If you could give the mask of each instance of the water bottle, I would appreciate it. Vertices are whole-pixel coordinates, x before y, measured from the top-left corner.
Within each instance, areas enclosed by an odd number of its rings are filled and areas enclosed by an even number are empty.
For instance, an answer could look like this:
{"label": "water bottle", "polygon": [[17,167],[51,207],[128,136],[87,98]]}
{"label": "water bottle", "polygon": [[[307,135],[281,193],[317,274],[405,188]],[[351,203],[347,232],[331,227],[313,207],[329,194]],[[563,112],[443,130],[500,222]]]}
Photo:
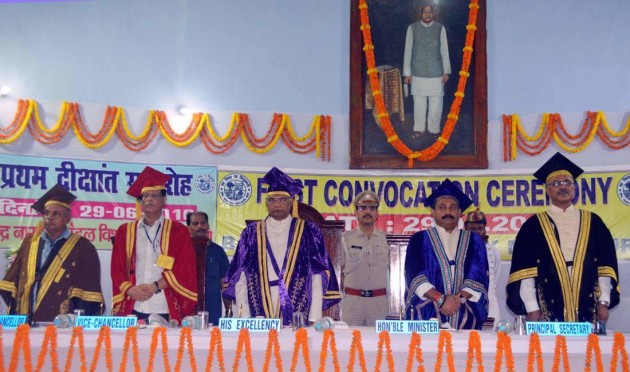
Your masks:
{"label": "water bottle", "polygon": [[54,319],[54,323],[56,327],[60,329],[65,328],[69,328],[73,327],[75,323],[76,317],[74,314],[58,314]]}
{"label": "water bottle", "polygon": [[182,327],[188,327],[194,330],[198,330],[201,329],[201,318],[200,320],[198,316],[187,316],[182,319],[181,324]]}
{"label": "water bottle", "polygon": [[329,329],[333,329],[335,325],[335,321],[330,317],[324,317],[317,320],[314,325],[314,329],[319,332],[322,332]]}

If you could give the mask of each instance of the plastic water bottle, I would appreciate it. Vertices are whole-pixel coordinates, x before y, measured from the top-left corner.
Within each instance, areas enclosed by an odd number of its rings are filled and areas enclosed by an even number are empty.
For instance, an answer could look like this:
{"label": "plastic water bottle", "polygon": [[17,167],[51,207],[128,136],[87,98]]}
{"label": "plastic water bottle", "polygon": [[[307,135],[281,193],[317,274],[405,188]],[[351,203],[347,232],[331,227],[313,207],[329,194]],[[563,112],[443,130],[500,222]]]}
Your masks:
{"label": "plastic water bottle", "polygon": [[314,329],[319,332],[322,332],[329,329],[333,329],[335,325],[335,321],[330,317],[324,317],[317,320],[314,325]]}
{"label": "plastic water bottle", "polygon": [[187,316],[182,319],[181,324],[182,327],[188,327],[194,330],[197,330],[201,329],[201,321],[198,316]]}
{"label": "plastic water bottle", "polygon": [[63,328],[69,328],[73,327],[75,323],[76,317],[74,314],[58,314],[54,319],[54,323],[56,327],[60,329]]}

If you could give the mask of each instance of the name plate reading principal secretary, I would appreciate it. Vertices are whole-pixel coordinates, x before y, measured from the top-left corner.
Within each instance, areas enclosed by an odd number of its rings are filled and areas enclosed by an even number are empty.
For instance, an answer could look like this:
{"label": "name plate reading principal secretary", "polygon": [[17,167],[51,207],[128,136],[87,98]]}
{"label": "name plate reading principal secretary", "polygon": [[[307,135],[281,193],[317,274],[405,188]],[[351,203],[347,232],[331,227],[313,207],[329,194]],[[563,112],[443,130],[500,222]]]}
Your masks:
{"label": "name plate reading principal secretary", "polygon": [[272,328],[280,332],[281,324],[281,320],[277,318],[220,318],[219,323],[219,330],[227,332],[237,332],[244,328],[245,328],[253,332],[269,332]]}
{"label": "name plate reading principal secretary", "polygon": [[553,336],[557,335],[570,336],[588,336],[592,331],[592,327],[591,323],[585,322],[540,322],[526,321],[526,330],[528,335],[535,333],[542,336],[545,335]]}
{"label": "name plate reading principal secretary", "polygon": [[137,317],[133,316],[124,317],[112,316],[78,316],[75,322],[75,326],[82,326],[86,330],[98,330],[102,327],[106,326],[112,329],[123,330],[128,328],[137,326]]}
{"label": "name plate reading principal secretary", "polygon": [[383,331],[387,331],[390,333],[407,334],[415,332],[421,334],[439,334],[439,325],[438,321],[430,320],[427,321],[423,320],[411,321],[389,320],[377,320],[375,329],[378,334]]}
{"label": "name plate reading principal secretary", "polygon": [[26,323],[27,316],[25,315],[1,315],[0,318],[0,326],[7,329],[16,329],[18,326]]}

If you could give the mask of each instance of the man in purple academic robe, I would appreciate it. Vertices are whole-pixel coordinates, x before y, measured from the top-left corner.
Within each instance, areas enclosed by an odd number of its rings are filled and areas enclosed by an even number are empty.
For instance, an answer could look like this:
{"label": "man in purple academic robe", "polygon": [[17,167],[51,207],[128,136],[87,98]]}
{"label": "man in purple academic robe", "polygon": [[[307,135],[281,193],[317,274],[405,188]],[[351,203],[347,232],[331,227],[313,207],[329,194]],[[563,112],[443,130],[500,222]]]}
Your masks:
{"label": "man in purple academic robe", "polygon": [[488,265],[486,249],[482,239],[478,234],[457,228],[462,214],[473,202],[447,178],[425,201],[425,205],[431,208],[432,216],[437,226],[417,233],[413,235],[408,246],[405,265],[405,274],[407,287],[406,304],[407,318],[418,318],[426,320],[437,317],[440,323],[456,329],[480,329],[487,317],[488,309]]}
{"label": "man in purple academic robe", "polygon": [[293,179],[274,167],[264,176],[263,181],[269,185],[267,193],[266,204],[269,216],[264,220],[249,224],[242,233],[227,275],[229,283],[224,296],[235,301],[235,312],[240,317],[252,317],[281,318],[284,325],[290,324],[294,312],[303,313],[310,321],[314,321],[322,316],[322,311],[332,306],[340,301],[338,282],[329,256],[326,251],[322,233],[316,225],[297,218],[297,201],[295,197],[303,187],[302,182]]}

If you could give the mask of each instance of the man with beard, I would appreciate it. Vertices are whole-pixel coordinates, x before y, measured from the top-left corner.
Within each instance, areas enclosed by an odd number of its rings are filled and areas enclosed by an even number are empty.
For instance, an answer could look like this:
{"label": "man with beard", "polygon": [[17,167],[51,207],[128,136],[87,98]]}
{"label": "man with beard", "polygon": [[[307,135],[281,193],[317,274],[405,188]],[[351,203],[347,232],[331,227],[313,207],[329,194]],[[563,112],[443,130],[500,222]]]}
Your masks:
{"label": "man with beard", "polygon": [[496,325],[500,319],[500,311],[498,301],[496,295],[496,290],[497,280],[500,274],[501,262],[501,255],[499,250],[494,243],[489,242],[489,236],[487,235],[486,228],[487,223],[486,216],[478,207],[475,210],[468,213],[465,218],[464,225],[465,229],[479,234],[482,238],[486,246],[488,259],[489,273],[488,299],[489,305],[488,319],[492,318],[494,321],[494,325]]}
{"label": "man with beard", "polygon": [[358,223],[357,227],[343,235],[341,258],[341,286],[343,294],[341,318],[350,326],[375,326],[377,320],[385,319],[389,309],[388,293],[387,288],[389,272],[389,249],[385,233],[375,228],[380,200],[374,192],[367,190],[358,194],[353,201],[355,209],[354,213]]}
{"label": "man with beard", "polygon": [[250,317],[281,318],[284,325],[290,324],[294,312],[300,312],[312,322],[322,317],[322,312],[340,301],[340,297],[336,275],[325,246],[322,232],[315,224],[298,218],[296,197],[303,187],[302,182],[293,179],[278,169],[274,167],[261,180],[268,185],[266,202],[268,217],[261,221],[249,224],[242,232],[228,272],[228,287],[223,296],[235,301],[236,309],[240,317]]}
{"label": "man with beard", "polygon": [[618,266],[614,243],[610,232],[600,217],[594,213],[573,207],[576,180],[584,171],[560,153],[556,153],[533,175],[544,184],[551,204],[547,211],[535,214],[524,223],[516,237],[507,289],[507,305],[516,314],[527,315],[527,321],[576,321],[583,322],[608,321],[609,309],[619,304]]}
{"label": "man with beard", "polygon": [[407,319],[414,318],[417,312],[423,320],[438,318],[442,326],[458,329],[480,329],[487,316],[488,263],[485,245],[479,235],[458,228],[461,214],[472,204],[471,200],[447,178],[425,201],[425,206],[430,207],[436,226],[414,234],[408,245],[405,264],[405,275],[407,287],[406,302]]}

